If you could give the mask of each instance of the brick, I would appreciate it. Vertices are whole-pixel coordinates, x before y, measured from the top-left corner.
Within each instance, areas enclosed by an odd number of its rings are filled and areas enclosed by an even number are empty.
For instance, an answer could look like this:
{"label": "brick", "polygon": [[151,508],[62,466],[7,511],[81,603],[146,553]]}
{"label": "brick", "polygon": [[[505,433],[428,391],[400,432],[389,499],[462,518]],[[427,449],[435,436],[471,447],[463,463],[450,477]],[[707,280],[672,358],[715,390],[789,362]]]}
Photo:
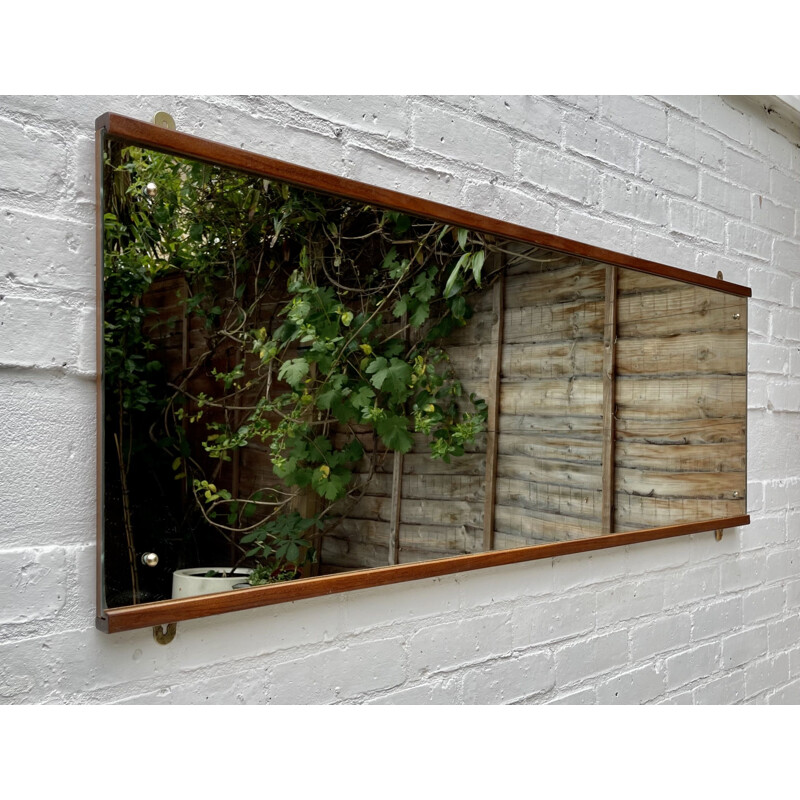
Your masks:
{"label": "brick", "polygon": [[704,679],[710,678],[718,668],[720,651],[720,646],[718,642],[711,642],[671,655],[665,659],[666,677],[666,687],[668,691],[672,691]]}
{"label": "brick", "polygon": [[[747,189],[732,185],[725,180],[707,172],[701,172],[699,198],[702,203],[715,209],[748,221],[751,217],[751,203],[752,193]],[[763,224],[754,219],[757,224]]]}
{"label": "brick", "polygon": [[665,611],[670,611],[717,595],[720,589],[720,576],[721,566],[716,564],[697,567],[679,571],[665,582],[664,605]]}
{"label": "brick", "polygon": [[647,182],[663,190],[677,193],[691,199],[697,196],[699,185],[699,174],[697,165],[686,162],[673,155],[669,154],[658,148],[642,145],[639,151],[637,175]]}
{"label": "brick", "polygon": [[769,262],[772,255],[772,237],[768,234],[761,231],[749,225],[735,221],[730,221],[727,225],[727,245],[730,250]]}
{"label": "brick", "polygon": [[674,236],[665,236],[650,229],[638,229],[634,233],[633,256],[693,271],[697,250],[696,243],[687,243]]}
{"label": "brick", "polygon": [[527,192],[498,184],[467,182],[463,191],[459,207],[497,219],[534,228],[538,230],[552,231],[556,214],[554,206],[550,203],[533,196]]}
{"label": "brick", "polygon": [[750,697],[770,690],[785,683],[789,680],[789,656],[785,652],[775,658],[761,658],[745,666],[744,671],[744,677],[745,697]]}
{"label": "brick", "polygon": [[771,410],[796,412],[800,410],[800,381],[794,380],[783,381],[771,383],[768,387],[767,396],[768,394],[767,408]]}
{"label": "brick", "polygon": [[773,168],[769,170],[769,193],[776,202],[785,206],[796,207],[800,206],[800,178],[795,175],[791,175],[777,169]]}
{"label": "brick", "polygon": [[768,648],[768,653],[772,656],[782,652],[790,650],[796,647],[800,644],[800,620],[795,613],[769,623],[767,628]]}
{"label": "brick", "polygon": [[620,558],[620,552],[614,548],[595,552],[581,553],[555,559],[553,565],[554,591],[559,592],[566,591],[619,579],[625,574],[624,559]]}
{"label": "brick", "polygon": [[764,488],[762,483],[757,481],[748,483],[747,492],[747,507],[749,512],[756,512],[763,509],[764,499]]}
{"label": "brick", "polygon": [[726,557],[733,557],[740,552],[743,532],[747,528],[729,528],[724,530],[722,541],[717,541],[714,531],[703,532],[691,536],[690,543],[690,564],[699,565],[707,561],[718,563]]}
{"label": "brick", "polygon": [[466,610],[505,601],[518,601],[525,598],[549,595],[553,594],[553,569],[545,559],[525,563],[472,571],[456,577],[459,593],[459,609]]}
{"label": "brick", "polygon": [[752,266],[749,271],[748,278],[748,284],[753,292],[753,298],[786,305],[790,304],[792,296],[793,280],[790,276],[776,272],[774,268],[775,259],[774,252],[778,242],[773,242],[772,266]]}
{"label": "brick", "polygon": [[334,123],[340,123],[352,129],[404,141],[408,135],[410,117],[407,98],[400,96],[350,96],[336,95],[314,96],[299,96],[282,98],[292,106]]}
{"label": "brick", "polygon": [[701,107],[700,97],[692,95],[690,96],[673,96],[672,95],[658,98],[669,106],[685,113],[696,118],[700,113]]}
{"label": "brick", "polygon": [[724,669],[730,669],[741,666],[757,657],[767,654],[767,627],[763,625],[734,633],[723,637],[721,641],[721,664]]}
{"label": "brick", "polygon": [[667,142],[670,148],[696,162],[712,170],[718,170],[722,169],[725,148],[719,137],[699,128],[694,121],[683,119],[669,114]]}
{"label": "brick", "polygon": [[722,215],[696,204],[675,198],[669,198],[669,229],[673,232],[695,239],[703,239],[715,244],[723,244],[725,234],[725,220]]}
{"label": "brick", "polygon": [[367,692],[391,688],[400,684],[405,678],[403,640],[400,636],[328,649],[280,664],[268,669],[267,702],[273,704],[328,703],[340,699],[348,699]]}
{"label": "brick", "polygon": [[800,679],[791,682],[770,694],[768,698],[768,702],[773,705],[780,705],[784,704],[791,705],[795,705],[800,704]]}
{"label": "brick", "polygon": [[748,327],[751,334],[759,336],[768,337],[771,326],[771,308],[754,296],[753,298],[748,301]]}
{"label": "brick", "polygon": [[723,255],[717,252],[699,252],[696,261],[696,272],[710,276],[716,276],[718,271],[722,271],[725,280],[742,284],[746,283],[747,263],[743,256],[733,257],[729,255]]}
{"label": "brick", "polygon": [[689,543],[685,540],[661,540],[630,545],[626,548],[626,564],[627,570],[631,575],[643,572],[648,572],[685,565],[689,559]]}
{"label": "brick", "polygon": [[732,596],[700,607],[692,613],[692,641],[699,641],[711,637],[716,637],[742,626],[742,597]]}
{"label": "brick", "polygon": [[621,621],[657,614],[664,609],[664,581],[661,576],[651,579],[634,582],[619,583],[598,592],[597,599],[597,626],[602,627]]}
{"label": "brick", "polygon": [[697,687],[693,691],[693,700],[696,705],[731,705],[741,702],[744,697],[745,690],[744,683],[744,670],[737,670],[721,676],[707,683]]}
{"label": "brick", "polygon": [[6,295],[0,302],[0,329],[3,341],[3,348],[0,360],[3,365],[50,367],[74,367],[77,360],[77,338],[76,311],[55,300],[21,298]]}
{"label": "brick", "polygon": [[596,115],[599,110],[599,103],[600,99],[598,95],[558,95],[553,98],[567,105],[582,109],[586,111],[591,115]]}
{"label": "brick", "polygon": [[666,225],[668,221],[668,213],[667,198],[663,191],[626,179],[608,173],[604,178],[602,189],[602,207],[604,211],[640,221],[657,225]]}
{"label": "brick", "polygon": [[800,341],[800,309],[780,308],[772,312],[772,336],[792,342]]}
{"label": "brick", "polygon": [[390,626],[398,620],[419,620],[434,616],[444,616],[458,608],[459,593],[457,583],[453,575],[448,577],[426,581],[422,591],[408,592],[406,586],[402,584],[369,589],[354,595],[349,593],[342,595],[342,610],[345,627],[351,631],[361,631]]}
{"label": "brick", "polygon": [[94,231],[92,226],[73,220],[51,218],[22,211],[5,209],[0,216],[0,271],[9,281],[31,287],[51,287],[83,292],[93,290],[95,285]]}
{"label": "brick", "polygon": [[744,144],[750,144],[750,116],[733,107],[717,96],[708,95],[701,98],[701,121],[728,137]]}
{"label": "brick", "polygon": [[423,674],[430,674],[510,653],[512,646],[512,628],[509,615],[504,613],[478,616],[473,618],[423,627],[408,640],[409,659],[409,674],[413,677]]}
{"label": "brick", "polygon": [[766,576],[766,552],[762,549],[748,553],[744,553],[732,560],[726,561],[720,565],[720,588],[723,593],[732,592],[737,592],[763,584]]}
{"label": "brick", "polygon": [[449,172],[428,167],[418,167],[389,155],[354,146],[347,148],[345,161],[349,178],[362,182],[451,205],[458,205],[459,197],[465,182]]}
{"label": "brick", "polygon": [[768,582],[772,582],[790,580],[800,577],[800,554],[799,556],[796,549],[793,545],[790,550],[779,550],[771,552],[767,555],[766,565],[767,569],[766,577]]}
{"label": "brick", "polygon": [[66,551],[62,548],[43,547],[24,550],[0,551],[0,624],[23,623],[47,619],[56,615],[64,607],[66,591]]}
{"label": "brick", "polygon": [[607,121],[629,131],[638,137],[643,137],[661,142],[665,140],[667,135],[667,109],[660,105],[652,105],[632,96],[617,95],[602,98],[600,104],[602,117]]}
{"label": "brick", "polygon": [[512,625],[514,633],[514,648],[521,648],[574,637],[592,630],[595,624],[596,599],[592,592],[578,595],[558,597],[552,600],[538,602],[515,609],[512,614]]}
{"label": "brick", "polygon": [[[776,428],[770,415],[754,415],[748,426],[748,463],[763,480],[778,480],[785,476],[794,458],[795,450],[792,446],[791,434],[800,433],[800,419],[789,419],[783,429]],[[780,365],[780,356],[774,356],[776,368]],[[778,377],[773,377],[771,381],[777,381]],[[768,386],[768,391],[772,390],[772,386]]]}
{"label": "brick", "polygon": [[603,247],[624,253],[632,253],[633,245],[633,228],[632,223],[613,220],[603,216],[592,216],[584,212],[569,208],[558,208],[557,213],[557,231],[560,236],[582,242],[592,242],[597,246]]}
{"label": "brick", "polygon": [[[67,170],[66,148],[63,139],[53,132],[0,119],[0,139],[3,143],[3,168],[0,172],[0,189],[16,192],[22,195],[29,195],[52,198],[58,195],[65,185],[64,177]],[[47,204],[51,205],[51,200],[47,199]]]}
{"label": "brick", "polygon": [[796,479],[792,478],[790,479],[781,479],[765,481],[764,487],[765,497],[765,510],[770,511],[782,512],[789,508],[796,508],[800,502],[800,482]]}
{"label": "brick", "polygon": [[770,586],[747,592],[743,598],[743,625],[749,625],[778,616],[784,612],[785,592],[783,586]]}
{"label": "brick", "polygon": [[514,147],[511,138],[504,133],[485,125],[477,123],[465,116],[441,109],[417,105],[414,112],[413,131],[413,146],[439,154],[449,159],[466,162],[488,170],[505,174],[513,174]]}
{"label": "brick", "polygon": [[763,125],[753,125],[751,133],[752,148],[763,155],[776,166],[787,171],[794,169],[793,159],[799,151],[795,143],[788,141],[786,137]]}
{"label": "brick", "polygon": [[427,705],[452,705],[461,704],[460,691],[462,675],[448,676],[441,679],[391,691],[376,697],[370,697],[364,701],[364,705]]}
{"label": "brick", "polygon": [[543,190],[572,199],[584,205],[597,206],[600,201],[600,187],[602,180],[602,171],[594,166],[577,160],[562,153],[543,146],[522,143],[519,149],[518,162],[521,179],[532,184]]}
{"label": "brick", "polygon": [[631,658],[634,662],[642,661],[689,644],[691,633],[691,616],[686,613],[657,618],[632,628],[629,633]]}
{"label": "brick", "polygon": [[[231,98],[216,99],[205,97],[176,97],[174,114],[180,130],[296,164],[336,174],[344,174],[344,138],[333,133],[337,126],[326,120],[317,120],[308,115],[300,119],[286,113],[288,106],[267,98],[238,99],[234,105]],[[164,103],[160,102],[158,108],[164,108]]]}
{"label": "brick", "polygon": [[693,705],[694,701],[693,692],[690,690],[685,691],[670,695],[660,700],[661,704],[670,705]]}
{"label": "brick", "polygon": [[483,665],[469,670],[463,675],[463,702],[472,705],[489,703],[494,704],[505,704],[540,694],[551,689],[554,684],[552,656],[544,652],[535,652]]}
{"label": "brick", "polygon": [[758,372],[785,375],[789,372],[789,366],[790,350],[787,344],[775,344],[763,342],[752,342],[748,348],[748,364],[750,372]]}
{"label": "brick", "polygon": [[602,704],[640,704],[652,701],[659,697],[664,691],[664,674],[657,666],[650,664],[619,674],[599,685],[597,691],[598,702]]}
{"label": "brick", "polygon": [[746,665],[744,669],[745,691],[745,698],[749,698],[772,689],[777,685],[785,683],[789,678],[789,658],[786,653],[779,656],[759,659]]}
{"label": "brick", "polygon": [[95,516],[95,460],[96,392],[93,383],[75,381],[66,376],[28,375],[8,371],[4,380],[0,382],[0,407],[3,411],[3,457],[5,465],[13,465],[13,469],[2,468],[2,490],[0,494],[0,539],[6,547],[48,544],[57,545],[83,543],[94,538]]}
{"label": "brick", "polygon": [[724,176],[732,182],[763,194],[768,193],[770,182],[769,166],[761,159],[732,148],[726,148],[724,155]]}
{"label": "brick", "polygon": [[618,132],[612,128],[578,112],[568,112],[565,117],[564,142],[567,149],[609,165],[617,167],[632,174],[635,169],[636,140]]}
{"label": "brick", "polygon": [[605,634],[593,636],[578,642],[560,646],[555,651],[556,687],[564,687],[570,685],[586,678],[620,668],[628,663],[628,639],[626,631],[615,631]]}
{"label": "brick", "polygon": [[565,694],[561,694],[555,698],[548,701],[548,705],[593,705],[597,703],[596,688],[592,686]]}
{"label": "brick", "polygon": [[[750,216],[754,224],[790,237],[794,235],[795,227],[794,208],[777,204],[771,200],[758,194],[753,194],[751,198],[752,212]],[[743,217],[747,218],[747,214],[742,213]]]}
{"label": "brick", "polygon": [[78,316],[77,347],[77,358],[75,363],[76,369],[80,372],[95,375],[97,371],[97,352],[96,343],[97,329],[96,311],[93,306],[81,309]]}
{"label": "brick", "polygon": [[260,668],[209,677],[196,677],[192,684],[172,682],[158,690],[145,695],[131,698],[132,702],[140,705],[144,700],[149,705],[263,705],[266,701],[266,681],[264,669]]}
{"label": "brick", "polygon": [[561,140],[564,111],[557,105],[541,97],[515,95],[517,96],[475,96],[473,110],[480,115],[500,122],[542,141],[559,144]]}

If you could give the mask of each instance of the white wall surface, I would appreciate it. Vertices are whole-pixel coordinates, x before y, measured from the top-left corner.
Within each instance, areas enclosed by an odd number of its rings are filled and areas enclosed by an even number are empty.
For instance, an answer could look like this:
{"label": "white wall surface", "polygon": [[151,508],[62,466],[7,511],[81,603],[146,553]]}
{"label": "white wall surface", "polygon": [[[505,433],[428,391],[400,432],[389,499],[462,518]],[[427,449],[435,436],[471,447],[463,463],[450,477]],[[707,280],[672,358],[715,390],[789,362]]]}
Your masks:
{"label": "white wall surface", "polygon": [[[582,703],[800,703],[800,446],[800,131],[741,98],[697,97],[10,97],[0,101],[0,703]],[[179,130],[633,255],[750,285],[749,528],[727,531],[719,544],[710,533],[385,587],[182,623],[169,646],[156,644],[149,629],[108,636],[94,630],[95,495],[94,118],[108,110],[149,121],[158,109],[172,113]]]}

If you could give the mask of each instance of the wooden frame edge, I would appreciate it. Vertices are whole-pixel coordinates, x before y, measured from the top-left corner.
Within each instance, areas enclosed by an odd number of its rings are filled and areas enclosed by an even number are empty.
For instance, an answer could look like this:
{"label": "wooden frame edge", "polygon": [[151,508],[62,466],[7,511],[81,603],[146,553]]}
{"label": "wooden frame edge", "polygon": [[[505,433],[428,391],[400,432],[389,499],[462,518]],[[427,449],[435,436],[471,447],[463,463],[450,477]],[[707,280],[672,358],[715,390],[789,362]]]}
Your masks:
{"label": "wooden frame edge", "polygon": [[272,605],[287,602],[475,570],[651,541],[719,529],[739,527],[750,523],[749,514],[734,517],[607,535],[550,544],[472,554],[410,564],[382,567],[297,580],[283,583],[204,596],[107,609],[96,620],[97,628],[106,633],[114,633]]}

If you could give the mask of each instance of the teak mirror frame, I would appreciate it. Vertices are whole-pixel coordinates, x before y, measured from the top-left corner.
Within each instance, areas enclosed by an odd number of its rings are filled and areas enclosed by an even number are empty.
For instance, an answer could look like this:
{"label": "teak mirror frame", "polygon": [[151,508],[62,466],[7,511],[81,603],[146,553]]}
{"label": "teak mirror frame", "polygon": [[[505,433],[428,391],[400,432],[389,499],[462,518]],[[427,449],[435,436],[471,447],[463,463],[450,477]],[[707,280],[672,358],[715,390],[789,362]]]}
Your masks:
{"label": "teak mirror frame", "polygon": [[743,297],[751,297],[750,288],[592,246],[408,195],[305,168],[108,112],[96,120],[97,196],[97,367],[98,429],[97,440],[97,629],[108,633],[143,628],[312,597],[575,553],[745,525],[750,522],[749,514],[511,549],[485,552],[302,579],[225,593],[105,609],[103,599],[103,484],[102,473],[103,445],[103,216],[102,177],[106,137],[111,137],[136,145],[179,156],[223,166],[307,188],[554,250]]}

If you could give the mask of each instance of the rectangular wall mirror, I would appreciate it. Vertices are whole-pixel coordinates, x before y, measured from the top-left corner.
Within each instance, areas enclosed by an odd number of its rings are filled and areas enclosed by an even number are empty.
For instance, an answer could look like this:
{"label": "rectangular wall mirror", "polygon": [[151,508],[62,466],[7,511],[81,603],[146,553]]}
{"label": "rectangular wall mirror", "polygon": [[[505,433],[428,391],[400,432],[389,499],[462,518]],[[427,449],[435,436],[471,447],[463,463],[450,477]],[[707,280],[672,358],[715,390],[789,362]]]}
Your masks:
{"label": "rectangular wall mirror", "polygon": [[745,524],[747,317],[750,289],[299,167],[108,113],[98,120],[99,439],[98,628],[114,632],[325,594]]}

